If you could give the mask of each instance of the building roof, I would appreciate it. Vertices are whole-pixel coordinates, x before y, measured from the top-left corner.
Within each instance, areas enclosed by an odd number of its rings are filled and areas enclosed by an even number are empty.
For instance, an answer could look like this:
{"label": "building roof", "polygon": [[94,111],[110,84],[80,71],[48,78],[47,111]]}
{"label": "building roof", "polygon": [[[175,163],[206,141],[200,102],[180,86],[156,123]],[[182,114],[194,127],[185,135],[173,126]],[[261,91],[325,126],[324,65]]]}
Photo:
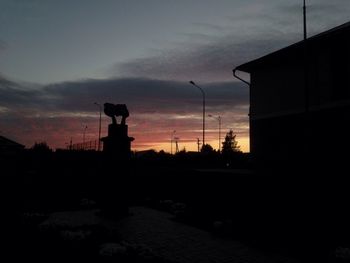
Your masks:
{"label": "building roof", "polygon": [[301,41],[281,49],[271,53],[264,56],[241,65],[234,69],[237,70],[250,73],[252,71],[260,67],[275,63],[279,63],[285,59],[297,55],[304,54],[300,51],[305,48],[305,44],[312,45],[320,42],[335,36],[339,34],[339,33],[350,32],[350,21],[348,22],[336,27],[316,35],[309,38],[305,41],[303,40]]}
{"label": "building roof", "polygon": [[5,137],[0,135],[0,146],[1,148],[6,147],[13,147],[24,148],[25,146],[9,139]]}

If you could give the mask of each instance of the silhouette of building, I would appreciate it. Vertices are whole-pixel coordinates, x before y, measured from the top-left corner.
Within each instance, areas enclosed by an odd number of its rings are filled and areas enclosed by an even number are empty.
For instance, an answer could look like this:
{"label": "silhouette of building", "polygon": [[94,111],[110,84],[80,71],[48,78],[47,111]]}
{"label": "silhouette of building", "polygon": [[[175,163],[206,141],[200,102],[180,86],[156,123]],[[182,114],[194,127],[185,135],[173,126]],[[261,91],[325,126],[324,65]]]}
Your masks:
{"label": "silhouette of building", "polygon": [[10,155],[15,154],[23,150],[25,146],[18,143],[5,137],[0,135],[0,155]]}
{"label": "silhouette of building", "polygon": [[267,161],[305,159],[340,158],[350,147],[350,22],[344,24],[262,57],[239,66],[234,71],[234,76],[238,70],[250,74],[250,142],[251,152],[255,158]]}

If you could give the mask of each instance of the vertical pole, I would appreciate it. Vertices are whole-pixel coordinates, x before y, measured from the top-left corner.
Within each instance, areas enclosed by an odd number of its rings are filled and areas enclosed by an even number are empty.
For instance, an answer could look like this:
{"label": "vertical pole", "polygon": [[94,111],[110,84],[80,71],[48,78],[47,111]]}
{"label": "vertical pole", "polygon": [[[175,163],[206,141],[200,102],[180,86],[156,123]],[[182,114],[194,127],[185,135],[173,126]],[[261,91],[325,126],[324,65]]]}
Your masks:
{"label": "vertical pole", "polygon": [[205,95],[204,91],[200,86],[196,85],[193,81],[189,81],[190,84],[196,87],[201,91],[203,98],[203,141],[202,148],[205,144]]}
{"label": "vertical pole", "polygon": [[100,110],[99,121],[99,132],[98,147],[98,151],[100,151],[100,147],[101,135],[101,113],[102,109],[101,111],[101,105],[99,105]]}
{"label": "vertical pole", "polygon": [[307,1],[303,0],[303,24],[304,40],[308,39],[307,38],[307,31],[306,16],[306,2]]}
{"label": "vertical pole", "polygon": [[218,151],[221,152],[221,116],[218,117],[219,123],[219,146]]}
{"label": "vertical pole", "polygon": [[219,145],[218,148],[218,152],[222,151],[221,150],[221,117],[220,115],[218,116],[217,117],[210,114],[207,116],[215,118],[217,121],[218,119],[219,125],[219,129],[218,129],[219,131],[219,135],[218,133],[219,137],[218,141]]}
{"label": "vertical pole", "polygon": [[85,134],[87,127],[87,126],[84,127],[83,138],[83,148],[85,151]]}
{"label": "vertical pole", "polygon": [[303,17],[304,37],[304,51],[303,49],[304,55],[304,59],[303,63],[304,69],[304,83],[305,103],[305,112],[308,112],[309,110],[309,99],[308,80],[308,49],[307,44],[308,46],[307,39],[307,34],[306,15],[306,0],[303,0]]}
{"label": "vertical pole", "polygon": [[93,103],[99,107],[99,128],[98,143],[98,151],[100,151],[100,147],[101,135],[101,120],[102,108],[100,104],[96,102]]}
{"label": "vertical pole", "polygon": [[203,145],[202,147],[206,146],[205,145],[205,94],[203,90],[201,89],[203,96]]}
{"label": "vertical pole", "polygon": [[306,11],[306,0],[303,0],[303,17],[304,49],[304,59],[303,63],[304,69],[304,83],[305,103],[305,107],[304,128],[304,160],[305,162],[310,151],[309,146],[310,141],[309,143],[310,138],[309,133],[309,99],[310,93],[309,95],[308,80],[308,60],[309,54],[307,39],[307,32]]}
{"label": "vertical pole", "polygon": [[177,130],[173,130],[172,134],[171,135],[171,154],[173,154],[173,145],[174,135],[176,131]]}

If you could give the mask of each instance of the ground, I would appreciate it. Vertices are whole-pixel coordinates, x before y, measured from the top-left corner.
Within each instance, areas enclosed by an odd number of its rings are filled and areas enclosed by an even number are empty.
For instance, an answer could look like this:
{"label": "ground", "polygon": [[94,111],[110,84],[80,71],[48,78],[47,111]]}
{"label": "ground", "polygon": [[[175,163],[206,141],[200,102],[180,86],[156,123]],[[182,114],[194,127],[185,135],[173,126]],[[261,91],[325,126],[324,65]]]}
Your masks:
{"label": "ground", "polygon": [[173,215],[169,213],[159,211],[145,207],[138,206],[136,207],[131,207],[129,216],[119,219],[110,219],[105,217],[99,216],[98,210],[84,210],[52,213],[46,220],[39,224],[39,228],[44,229],[55,228],[61,231],[65,228],[70,230],[71,239],[74,238],[73,232],[76,239],[83,239],[84,232],[80,231],[72,231],[72,229],[85,229],[85,233],[89,233],[87,229],[98,225],[119,237],[115,242],[109,242],[109,246],[124,244],[130,244],[147,248],[154,254],[167,261],[177,262],[181,263],[206,262],[291,262],[298,262],[280,255],[267,255],[256,249],[250,248],[240,242],[215,236],[207,231],[178,222],[173,220]]}

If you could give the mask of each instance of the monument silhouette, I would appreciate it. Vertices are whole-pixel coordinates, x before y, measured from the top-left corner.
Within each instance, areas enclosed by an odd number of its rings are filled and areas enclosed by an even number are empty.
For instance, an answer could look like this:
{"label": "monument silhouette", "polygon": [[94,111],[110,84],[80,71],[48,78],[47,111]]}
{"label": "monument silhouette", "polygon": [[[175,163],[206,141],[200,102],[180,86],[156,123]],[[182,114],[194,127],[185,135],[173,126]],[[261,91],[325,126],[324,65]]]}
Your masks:
{"label": "monument silhouette", "polygon": [[[128,127],[126,124],[126,119],[129,115],[129,112],[125,104],[120,104],[104,103],[104,113],[112,119],[112,123],[108,124],[108,136],[101,138],[103,142],[103,152],[106,166],[103,167],[99,196],[100,199],[101,215],[114,218],[119,218],[128,215],[128,192],[129,186],[128,179],[131,154],[131,142],[134,138],[128,136]],[[109,164],[118,163],[118,168]],[[117,117],[122,119],[118,122]]]}
{"label": "monument silhouette", "polygon": [[[109,155],[117,157],[119,159],[127,159],[130,157],[131,149],[131,143],[135,138],[128,136],[128,125],[126,125],[126,118],[129,117],[129,112],[125,104],[118,104],[104,103],[104,113],[108,116],[112,118],[112,123],[108,125],[108,136],[101,139],[103,142],[103,151]],[[122,117],[119,124],[116,117]]]}

